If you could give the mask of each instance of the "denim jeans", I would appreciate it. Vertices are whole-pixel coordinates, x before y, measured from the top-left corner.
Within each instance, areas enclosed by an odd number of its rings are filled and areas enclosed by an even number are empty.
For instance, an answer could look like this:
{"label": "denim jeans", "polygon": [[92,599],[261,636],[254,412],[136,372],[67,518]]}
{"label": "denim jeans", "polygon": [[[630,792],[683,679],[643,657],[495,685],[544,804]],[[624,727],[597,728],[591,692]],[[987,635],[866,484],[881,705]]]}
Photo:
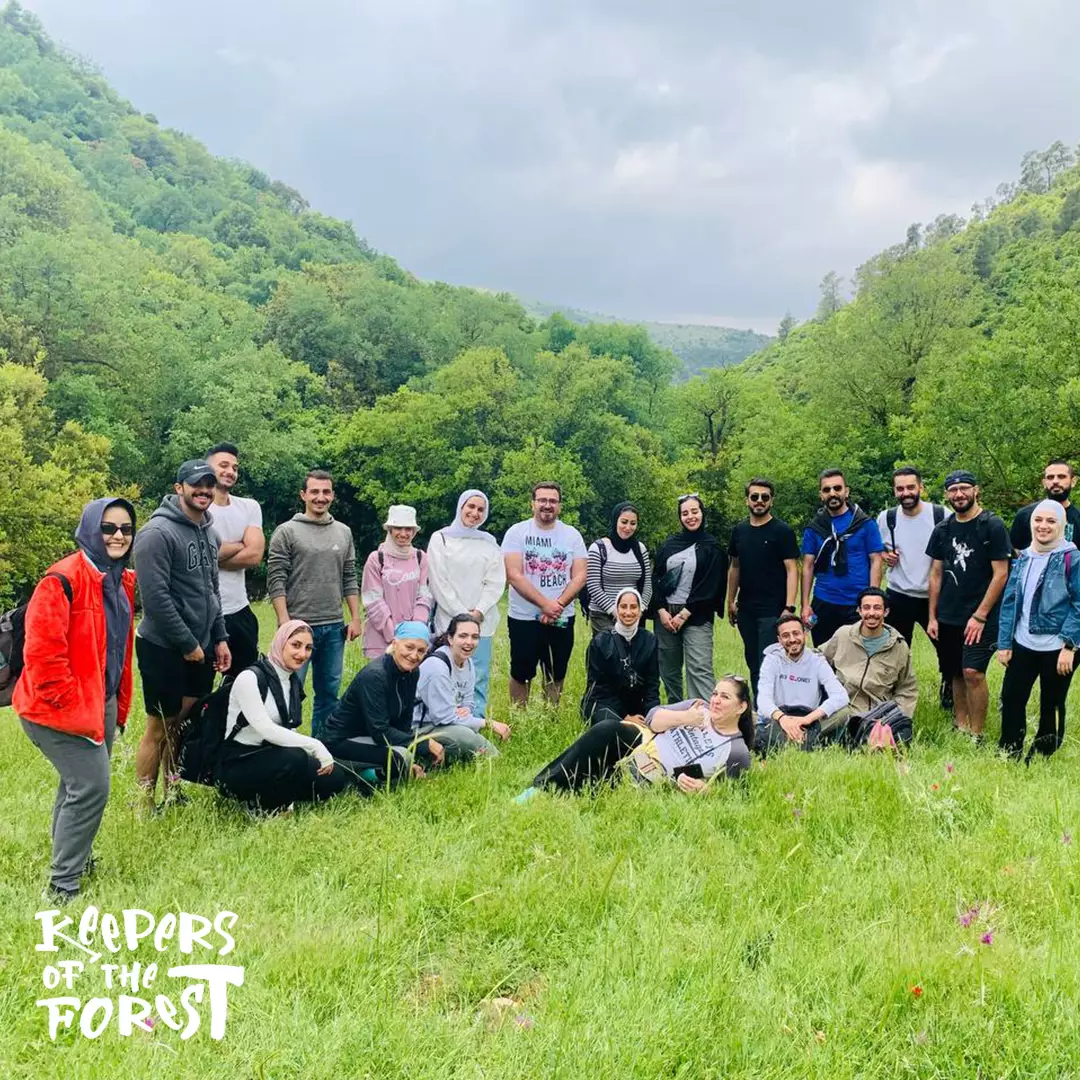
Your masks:
{"label": "denim jeans", "polygon": [[494,636],[482,637],[472,656],[475,673],[473,716],[486,717],[486,712]]}
{"label": "denim jeans", "polygon": [[314,694],[314,702],[312,718],[312,736],[316,738],[322,737],[325,722],[337,703],[343,672],[345,633],[344,621],[313,626],[313,652],[311,658],[299,671],[301,682],[305,685],[309,666],[313,669],[312,679]]}

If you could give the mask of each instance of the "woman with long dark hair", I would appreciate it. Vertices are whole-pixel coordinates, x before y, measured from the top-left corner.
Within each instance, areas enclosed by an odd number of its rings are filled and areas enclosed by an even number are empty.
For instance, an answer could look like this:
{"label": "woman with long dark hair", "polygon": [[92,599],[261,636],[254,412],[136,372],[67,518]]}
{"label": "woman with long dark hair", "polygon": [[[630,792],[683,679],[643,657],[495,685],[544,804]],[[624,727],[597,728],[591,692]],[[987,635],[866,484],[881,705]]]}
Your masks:
{"label": "woman with long dark hair", "polygon": [[53,564],[35,589],[26,610],[23,668],[13,691],[12,704],[26,733],[60,775],[52,813],[52,861],[48,899],[63,904],[79,894],[82,877],[92,866],[91,848],[102,820],[110,789],[110,756],[115,734],[124,730],[131,701],[135,574],[127,568],[135,531],[135,510],[129,501],[119,498],[100,498],[85,506],[75,535],[78,551]]}
{"label": "woman with long dark hair", "polygon": [[574,792],[610,780],[622,762],[635,783],[674,782],[684,793],[702,792],[714,776],[736,777],[749,768],[755,728],[749,683],[739,675],[725,675],[715,685],[708,701],[690,700],[651,710],[644,725],[632,721],[611,719],[595,724],[535,777],[532,786],[520,794],[515,801],[525,803],[545,788]]}
{"label": "woman with long dark hair", "polygon": [[611,719],[643,722],[647,713],[660,704],[658,650],[656,636],[639,624],[644,613],[642,597],[635,588],[623,587],[616,594],[616,622],[614,628],[596,634],[589,645],[587,653],[587,686],[581,707],[584,718],[592,724]]}
{"label": "woman with long dark hair", "polygon": [[647,549],[636,537],[639,525],[639,514],[636,506],[630,502],[623,502],[613,508],[607,535],[593,542],[588,549],[586,588],[588,596],[590,625],[594,635],[613,628],[616,622],[615,607],[619,590],[626,586],[635,589],[641,598],[644,613],[650,603],[653,589],[651,561]]}
{"label": "woman with long dark hair", "polygon": [[683,671],[685,665],[687,691],[692,698],[706,699],[714,683],[713,652],[713,622],[726,586],[726,554],[706,528],[706,511],[700,496],[693,493],[679,497],[678,508],[681,531],[664,542],[657,553],[654,594],[657,614],[655,628],[659,649],[660,672],[669,701],[680,701],[684,694]]}
{"label": "woman with long dark hair", "polygon": [[1064,540],[1065,512],[1060,503],[1047,499],[1039,503],[1031,513],[1032,544],[1014,560],[1004,594],[999,618],[998,659],[1006,668],[1002,690],[1000,747],[1017,760],[1022,755],[1026,731],[1026,708],[1036,679],[1040,684],[1040,714],[1037,732],[1027,756],[1028,762],[1036,751],[1049,757],[1064,740],[1066,700],[1075,665],[1076,648],[1080,640],[1080,552],[1072,542]]}
{"label": "woman with long dark hair", "polygon": [[479,617],[467,612],[454,615],[448,622],[446,631],[435,638],[427,655],[420,665],[413,718],[414,738],[434,738],[445,748],[447,765],[480,754],[491,757],[499,755],[497,749],[480,731],[486,726],[501,739],[508,740],[511,731],[508,725],[486,718],[476,705],[475,690],[477,676],[473,658],[481,643],[481,623]]}

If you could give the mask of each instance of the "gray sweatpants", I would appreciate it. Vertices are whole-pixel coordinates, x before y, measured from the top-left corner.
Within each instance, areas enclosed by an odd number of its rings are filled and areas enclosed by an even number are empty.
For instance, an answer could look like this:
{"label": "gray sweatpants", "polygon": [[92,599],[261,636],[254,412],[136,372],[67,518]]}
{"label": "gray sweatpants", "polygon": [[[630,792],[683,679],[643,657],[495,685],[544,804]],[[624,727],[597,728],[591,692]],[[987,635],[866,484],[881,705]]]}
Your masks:
{"label": "gray sweatpants", "polygon": [[701,625],[687,625],[678,633],[668,632],[657,619],[655,628],[658,645],[660,674],[666,690],[669,704],[684,700],[683,668],[685,662],[687,697],[708,701],[715,685],[713,662],[713,619]]}
{"label": "gray sweatpants", "polygon": [[69,891],[77,891],[102,820],[110,789],[110,756],[117,725],[117,701],[114,697],[107,700],[105,707],[105,742],[99,746],[88,739],[23,720],[22,725],[30,739],[55,767],[60,778],[52,814],[52,849],[51,882],[55,887]]}

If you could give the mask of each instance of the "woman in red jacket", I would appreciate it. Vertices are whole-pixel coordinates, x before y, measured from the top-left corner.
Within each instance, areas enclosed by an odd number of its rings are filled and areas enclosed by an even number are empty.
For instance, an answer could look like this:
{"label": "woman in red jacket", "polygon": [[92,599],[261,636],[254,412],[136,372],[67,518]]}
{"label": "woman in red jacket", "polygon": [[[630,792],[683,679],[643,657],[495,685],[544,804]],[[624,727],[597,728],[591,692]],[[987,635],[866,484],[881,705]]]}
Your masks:
{"label": "woman in red jacket", "polygon": [[101,498],[86,505],[75,535],[79,550],[55,563],[37,586],[26,610],[24,668],[15,687],[12,704],[27,734],[58,771],[60,780],[52,815],[52,866],[48,900],[63,903],[78,895],[109,795],[110,773],[109,760],[114,734],[126,724],[131,696],[135,572],[126,568],[135,530],[135,508],[124,499]]}

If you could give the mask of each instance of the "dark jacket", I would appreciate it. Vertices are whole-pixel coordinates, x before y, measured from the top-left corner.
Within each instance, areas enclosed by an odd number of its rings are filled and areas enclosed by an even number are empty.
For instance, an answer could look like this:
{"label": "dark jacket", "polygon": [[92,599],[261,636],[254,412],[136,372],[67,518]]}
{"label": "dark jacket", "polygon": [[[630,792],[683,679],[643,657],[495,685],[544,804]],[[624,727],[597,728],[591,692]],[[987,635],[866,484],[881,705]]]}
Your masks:
{"label": "dark jacket", "polygon": [[180,508],[178,496],[172,495],[165,498],[136,536],[133,549],[138,587],[144,610],[137,634],[154,644],[188,654],[198,646],[207,651],[211,645],[227,639],[219,592],[218,567],[218,542],[210,527],[211,513],[205,514],[202,524],[195,524]]}
{"label": "dark jacket", "polygon": [[[710,623],[722,605],[725,595],[727,575],[727,555],[712,536],[703,532],[703,540],[696,545],[696,568],[688,599],[683,604],[690,612],[687,625],[702,625]],[[668,559],[685,548],[678,533],[663,543],[658,551],[654,571],[653,607],[657,612],[661,606],[667,606],[660,584],[668,570]]]}
{"label": "dark jacket", "polygon": [[652,709],[660,705],[658,651],[656,636],[644,628],[640,628],[630,643],[611,630],[598,633],[590,643],[587,655],[587,687],[581,706],[584,718],[592,723],[612,718],[609,713],[621,719],[628,715],[645,715]]}
{"label": "dark jacket", "polygon": [[[354,737],[366,737],[381,745],[409,747],[414,741],[412,720],[420,669],[405,673],[398,667],[391,655],[387,653],[371,662],[356,675],[326,722],[322,741],[333,754],[335,744]],[[417,743],[417,752],[422,756],[428,756],[427,740]]]}

